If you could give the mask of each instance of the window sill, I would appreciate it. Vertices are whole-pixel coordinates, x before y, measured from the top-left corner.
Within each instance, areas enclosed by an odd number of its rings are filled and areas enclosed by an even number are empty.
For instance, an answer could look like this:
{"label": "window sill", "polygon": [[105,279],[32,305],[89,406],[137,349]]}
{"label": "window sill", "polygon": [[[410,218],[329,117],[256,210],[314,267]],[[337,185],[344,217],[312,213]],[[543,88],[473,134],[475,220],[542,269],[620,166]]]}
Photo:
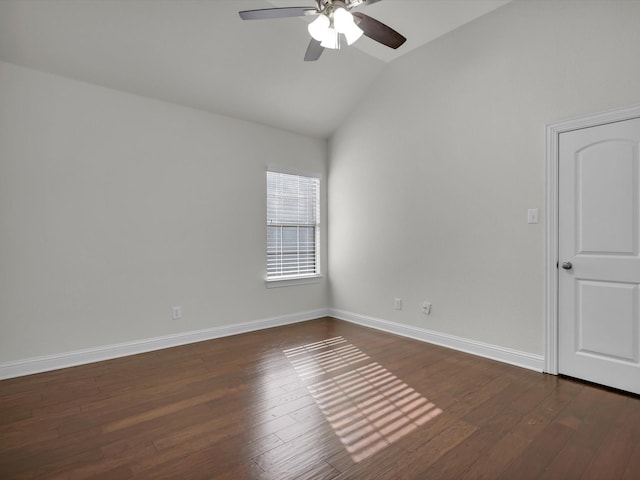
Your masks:
{"label": "window sill", "polygon": [[265,280],[266,288],[273,288],[289,286],[301,285],[308,284],[319,283],[323,277],[323,275],[309,275],[311,276],[295,277],[291,277],[276,279],[271,279]]}

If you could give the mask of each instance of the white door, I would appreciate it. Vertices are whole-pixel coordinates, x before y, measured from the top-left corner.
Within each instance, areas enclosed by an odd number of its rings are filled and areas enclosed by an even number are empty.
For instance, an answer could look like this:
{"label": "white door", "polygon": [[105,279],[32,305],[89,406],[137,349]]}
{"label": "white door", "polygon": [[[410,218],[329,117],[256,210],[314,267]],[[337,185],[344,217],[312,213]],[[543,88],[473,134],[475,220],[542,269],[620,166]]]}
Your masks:
{"label": "white door", "polygon": [[559,139],[559,246],[558,365],[560,373],[640,394],[640,197],[639,193],[640,175],[639,149],[640,139],[640,118],[561,133]]}

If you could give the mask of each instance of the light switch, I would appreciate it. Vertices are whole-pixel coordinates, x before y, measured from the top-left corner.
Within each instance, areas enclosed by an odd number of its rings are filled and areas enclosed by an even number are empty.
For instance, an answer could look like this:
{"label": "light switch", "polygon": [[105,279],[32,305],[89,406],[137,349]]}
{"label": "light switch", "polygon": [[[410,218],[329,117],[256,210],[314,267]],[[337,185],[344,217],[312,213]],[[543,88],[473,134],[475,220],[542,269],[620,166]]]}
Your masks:
{"label": "light switch", "polygon": [[539,211],[536,207],[535,209],[528,209],[528,223],[531,224],[535,224],[539,223]]}

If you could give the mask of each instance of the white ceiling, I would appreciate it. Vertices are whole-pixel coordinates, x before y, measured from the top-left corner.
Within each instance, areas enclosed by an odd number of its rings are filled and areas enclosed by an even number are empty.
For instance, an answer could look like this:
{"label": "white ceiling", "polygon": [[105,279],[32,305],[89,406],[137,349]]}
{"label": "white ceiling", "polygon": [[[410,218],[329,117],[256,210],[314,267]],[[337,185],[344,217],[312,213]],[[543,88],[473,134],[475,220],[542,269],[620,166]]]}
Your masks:
{"label": "white ceiling", "polygon": [[289,6],[314,6],[312,0],[3,0],[0,4],[0,60],[128,92],[323,138],[328,137],[362,98],[370,85],[390,61],[510,1],[506,0],[386,0],[360,9],[365,13],[387,24],[407,37],[407,42],[395,51],[364,37],[352,46],[339,51],[325,50],[318,62],[304,62],[303,57],[310,38],[305,25],[311,18],[242,21],[237,14],[239,10]]}

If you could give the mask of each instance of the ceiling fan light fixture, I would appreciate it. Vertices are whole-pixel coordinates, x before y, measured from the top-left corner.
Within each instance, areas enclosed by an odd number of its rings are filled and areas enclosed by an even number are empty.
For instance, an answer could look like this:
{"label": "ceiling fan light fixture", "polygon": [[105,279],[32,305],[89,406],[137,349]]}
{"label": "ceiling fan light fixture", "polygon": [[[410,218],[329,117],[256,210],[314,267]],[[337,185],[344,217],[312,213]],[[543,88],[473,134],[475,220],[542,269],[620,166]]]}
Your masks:
{"label": "ceiling fan light fixture", "polygon": [[363,31],[354,23],[352,23],[352,27],[351,27],[343,33],[344,33],[348,45],[351,45],[356,41],[363,35]]}
{"label": "ceiling fan light fixture", "polygon": [[312,39],[309,43],[304,57],[304,61],[314,61],[318,59],[325,48],[340,49],[343,35],[347,43],[351,45],[364,35],[381,44],[397,50],[407,39],[399,33],[383,23],[361,12],[351,13],[351,9],[362,5],[366,6],[381,0],[315,0],[315,7],[279,7],[239,11],[240,19],[247,20],[318,16],[306,26]]}
{"label": "ceiling fan light fixture", "polygon": [[363,32],[356,24],[353,16],[349,11],[341,7],[337,7],[333,13],[333,20],[335,28],[338,32],[345,35],[348,45],[352,44],[362,36]]}
{"label": "ceiling fan light fixture", "polygon": [[331,23],[329,18],[325,14],[320,14],[315,20],[308,25],[308,30],[310,35],[316,40],[322,42],[329,33],[330,25]]}
{"label": "ceiling fan light fixture", "polygon": [[327,32],[327,33],[321,43],[322,47],[333,49],[340,49],[340,42],[339,33],[334,27],[330,27]]}
{"label": "ceiling fan light fixture", "polygon": [[334,26],[339,33],[345,33],[352,26],[350,25],[355,25],[353,15],[348,11],[341,7],[337,7],[333,12],[333,16]]}

